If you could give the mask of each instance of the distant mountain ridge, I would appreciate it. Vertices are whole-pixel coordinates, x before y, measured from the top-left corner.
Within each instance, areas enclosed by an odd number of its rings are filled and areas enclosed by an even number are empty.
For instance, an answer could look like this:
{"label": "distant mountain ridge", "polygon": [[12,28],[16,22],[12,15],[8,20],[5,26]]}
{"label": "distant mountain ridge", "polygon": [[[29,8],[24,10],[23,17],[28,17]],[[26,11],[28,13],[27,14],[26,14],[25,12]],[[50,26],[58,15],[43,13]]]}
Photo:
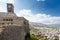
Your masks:
{"label": "distant mountain ridge", "polygon": [[60,27],[60,24],[52,24],[48,26],[55,27]]}
{"label": "distant mountain ridge", "polygon": [[41,23],[30,22],[29,24],[36,27],[47,27],[49,26]]}
{"label": "distant mountain ridge", "polygon": [[30,22],[29,24],[35,27],[60,27],[60,24],[54,24],[48,25],[40,23]]}

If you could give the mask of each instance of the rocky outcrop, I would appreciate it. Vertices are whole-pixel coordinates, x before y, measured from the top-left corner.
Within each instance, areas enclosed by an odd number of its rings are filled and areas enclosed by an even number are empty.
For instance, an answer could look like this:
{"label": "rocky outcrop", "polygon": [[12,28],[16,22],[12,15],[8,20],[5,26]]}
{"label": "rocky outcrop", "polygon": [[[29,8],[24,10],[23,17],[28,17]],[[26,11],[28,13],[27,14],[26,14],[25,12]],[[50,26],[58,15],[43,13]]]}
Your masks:
{"label": "rocky outcrop", "polygon": [[5,28],[0,30],[4,30],[0,32],[0,40],[25,40],[26,32],[25,33],[25,28],[24,27],[16,26],[12,27],[14,26],[9,26],[5,27],[2,28]]}

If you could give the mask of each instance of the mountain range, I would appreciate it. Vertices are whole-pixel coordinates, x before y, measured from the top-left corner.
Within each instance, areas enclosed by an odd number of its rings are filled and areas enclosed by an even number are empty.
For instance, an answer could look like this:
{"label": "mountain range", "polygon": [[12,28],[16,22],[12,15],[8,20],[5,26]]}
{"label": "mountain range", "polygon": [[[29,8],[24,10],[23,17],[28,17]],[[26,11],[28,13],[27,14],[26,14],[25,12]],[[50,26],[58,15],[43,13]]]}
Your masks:
{"label": "mountain range", "polygon": [[[55,30],[56,28],[60,28],[60,25],[59,24],[51,24],[51,25],[42,24],[42,23],[35,23],[35,22],[31,22],[29,23],[29,28],[30,28],[30,34],[38,34],[40,32],[44,33],[44,31],[46,31],[45,33],[47,32],[47,30],[50,30],[51,29],[50,33],[53,30]],[[47,30],[46,29],[47,29]],[[54,32],[54,31],[53,31]],[[49,32],[48,33],[49,33]]]}
{"label": "mountain range", "polygon": [[41,23],[30,22],[29,24],[36,27],[47,27],[49,26]]}
{"label": "mountain range", "polygon": [[37,27],[60,27],[60,24],[54,24],[48,25],[41,23],[30,22],[29,24],[32,26]]}

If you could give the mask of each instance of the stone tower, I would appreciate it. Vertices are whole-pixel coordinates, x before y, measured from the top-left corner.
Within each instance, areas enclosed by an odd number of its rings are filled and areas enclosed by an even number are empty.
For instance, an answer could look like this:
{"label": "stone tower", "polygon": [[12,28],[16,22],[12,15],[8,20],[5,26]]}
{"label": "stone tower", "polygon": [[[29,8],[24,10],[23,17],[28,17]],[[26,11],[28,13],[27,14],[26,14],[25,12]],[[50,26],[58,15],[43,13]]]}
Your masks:
{"label": "stone tower", "polygon": [[7,12],[10,13],[14,13],[14,8],[13,4],[7,3]]}
{"label": "stone tower", "polygon": [[29,30],[30,32],[29,27],[29,21],[23,17],[18,17],[14,12],[14,8],[13,4],[9,3],[7,3],[7,12],[0,12],[0,40],[29,40],[30,38],[30,33]]}

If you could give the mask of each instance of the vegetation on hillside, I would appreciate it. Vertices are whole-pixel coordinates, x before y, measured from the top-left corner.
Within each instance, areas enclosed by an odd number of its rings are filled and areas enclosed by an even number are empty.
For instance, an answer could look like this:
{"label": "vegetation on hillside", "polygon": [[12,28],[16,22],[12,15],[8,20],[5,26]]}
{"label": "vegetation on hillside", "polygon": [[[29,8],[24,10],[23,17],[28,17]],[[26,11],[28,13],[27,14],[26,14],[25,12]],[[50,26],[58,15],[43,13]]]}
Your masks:
{"label": "vegetation on hillside", "polygon": [[42,35],[34,35],[33,33],[30,37],[30,40],[59,40],[59,37],[57,36],[55,36],[51,39],[47,38],[49,37],[41,34]]}
{"label": "vegetation on hillside", "polygon": [[30,37],[30,40],[48,40],[47,36],[41,35],[36,35],[32,34]]}

